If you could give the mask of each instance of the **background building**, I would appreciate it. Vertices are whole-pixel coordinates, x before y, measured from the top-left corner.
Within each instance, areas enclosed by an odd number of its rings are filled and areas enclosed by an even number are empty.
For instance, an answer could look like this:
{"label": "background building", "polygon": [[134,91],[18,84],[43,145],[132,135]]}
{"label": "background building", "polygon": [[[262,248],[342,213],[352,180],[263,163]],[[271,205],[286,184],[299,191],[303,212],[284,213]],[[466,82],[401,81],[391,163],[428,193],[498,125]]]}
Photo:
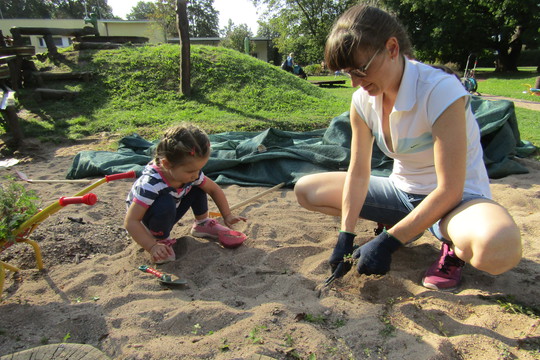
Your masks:
{"label": "background building", "polygon": [[[148,38],[150,44],[165,43],[178,43],[179,38],[171,38],[167,39],[165,33],[161,27],[157,22],[145,20],[125,21],[127,20],[106,20],[102,19],[97,21],[97,29],[100,36],[129,36],[144,37]],[[81,29],[87,26],[93,26],[82,19],[0,19],[0,29],[5,37],[12,36],[10,29],[13,27],[18,27],[76,29]],[[255,45],[255,49],[251,55],[265,62],[272,62],[279,65],[278,51],[274,48],[271,39],[255,37],[250,39]],[[47,47],[42,36],[36,35],[23,36],[24,41],[24,45],[35,47],[36,53],[42,53],[47,51]],[[204,45],[219,46],[221,39],[217,37],[213,38],[192,38],[190,43]],[[58,48],[70,47],[72,40],[70,36],[59,36],[53,36],[55,44]]]}

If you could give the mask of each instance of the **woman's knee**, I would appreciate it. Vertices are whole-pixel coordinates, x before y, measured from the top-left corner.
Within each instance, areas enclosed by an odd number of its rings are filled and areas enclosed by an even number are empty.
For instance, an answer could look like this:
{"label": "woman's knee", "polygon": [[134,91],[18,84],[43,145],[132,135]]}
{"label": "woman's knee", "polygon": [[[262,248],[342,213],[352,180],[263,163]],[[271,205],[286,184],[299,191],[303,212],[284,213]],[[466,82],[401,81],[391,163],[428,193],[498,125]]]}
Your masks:
{"label": "woman's knee", "polygon": [[309,194],[308,188],[309,188],[307,179],[306,175],[298,180],[294,187],[294,193],[299,204],[301,206],[305,208],[309,208],[308,194]]}
{"label": "woman's knee", "polygon": [[441,224],[455,246],[458,256],[480,270],[496,275],[506,272],[518,264],[522,255],[521,237],[519,229],[508,211],[495,202],[478,199],[466,203],[453,211]]}
{"label": "woman's knee", "polygon": [[321,208],[328,208],[336,209],[340,208],[344,181],[346,173],[342,172],[329,172],[327,173],[320,173],[307,175],[299,179],[295,185],[294,190],[298,203],[303,207],[309,210],[321,211]]}
{"label": "woman's knee", "polygon": [[516,224],[512,222],[503,226],[498,226],[490,231],[485,232],[482,234],[477,234],[473,244],[473,256],[471,259],[471,265],[481,270],[489,273],[493,275],[499,275],[515,267],[519,262],[522,256],[522,246],[520,232]]}

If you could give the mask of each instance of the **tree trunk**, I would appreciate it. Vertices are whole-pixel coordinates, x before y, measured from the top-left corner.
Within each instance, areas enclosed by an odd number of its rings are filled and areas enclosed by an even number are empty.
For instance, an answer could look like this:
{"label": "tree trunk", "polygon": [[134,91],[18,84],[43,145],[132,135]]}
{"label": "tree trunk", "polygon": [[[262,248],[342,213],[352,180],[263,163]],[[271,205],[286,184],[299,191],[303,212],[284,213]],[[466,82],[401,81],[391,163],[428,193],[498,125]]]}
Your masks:
{"label": "tree trunk", "polygon": [[507,47],[502,47],[498,52],[498,57],[495,64],[495,72],[518,72],[517,64],[521,51],[523,43],[521,38],[524,30],[522,26],[517,26],[514,34],[510,40]]}
{"label": "tree trunk", "polygon": [[181,94],[188,96],[191,94],[190,77],[190,48],[189,27],[187,13],[187,0],[177,0],[177,28],[179,33],[180,39],[181,54],[180,55],[180,73],[181,85],[180,90]]}

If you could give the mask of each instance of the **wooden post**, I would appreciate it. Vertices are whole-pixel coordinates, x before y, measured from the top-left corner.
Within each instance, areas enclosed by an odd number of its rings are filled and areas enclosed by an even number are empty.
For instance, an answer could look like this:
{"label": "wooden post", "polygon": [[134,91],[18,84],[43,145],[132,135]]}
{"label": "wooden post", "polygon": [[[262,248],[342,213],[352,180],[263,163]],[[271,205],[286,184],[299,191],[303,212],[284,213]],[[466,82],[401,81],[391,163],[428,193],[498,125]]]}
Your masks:
{"label": "wooden post", "polygon": [[0,47],[7,47],[7,43],[6,42],[3,34],[1,30],[0,31]]}
{"label": "wooden post", "polygon": [[180,59],[180,73],[181,85],[180,92],[184,95],[189,97],[191,93],[190,78],[190,49],[189,26],[187,14],[187,0],[177,0],[177,20],[177,29],[179,33],[181,50]]}
{"label": "wooden post", "polygon": [[45,42],[50,56],[55,57],[58,55],[58,51],[56,46],[54,42],[53,36],[50,34],[44,34],[43,37]]}
{"label": "wooden post", "polygon": [[12,27],[10,30],[11,34],[12,32],[13,42],[13,46],[21,46],[23,45],[22,41],[22,37],[20,33],[20,30],[16,27]]}
{"label": "wooden post", "polygon": [[1,92],[0,105],[0,109],[8,129],[11,134],[14,144],[17,147],[21,145],[23,140],[23,133],[19,124],[19,120],[15,106],[15,92],[6,87],[6,90]]}

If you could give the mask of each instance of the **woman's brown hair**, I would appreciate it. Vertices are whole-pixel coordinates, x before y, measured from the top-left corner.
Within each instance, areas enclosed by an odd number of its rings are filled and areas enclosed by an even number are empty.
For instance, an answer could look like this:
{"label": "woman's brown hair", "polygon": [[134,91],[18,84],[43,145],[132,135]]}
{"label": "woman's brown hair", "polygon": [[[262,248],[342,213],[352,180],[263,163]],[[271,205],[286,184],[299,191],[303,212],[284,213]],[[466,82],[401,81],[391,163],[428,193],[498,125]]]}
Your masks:
{"label": "woman's brown hair", "polygon": [[387,40],[391,37],[396,37],[400,46],[400,53],[410,58],[413,58],[413,52],[411,43],[403,25],[393,16],[384,10],[371,6],[360,4],[351,7],[346,12],[341,15],[335,23],[327,39],[325,50],[325,60],[328,68],[334,71],[343,69],[354,68],[358,66],[356,62],[355,55],[359,49],[365,50],[373,53],[384,46]]}

